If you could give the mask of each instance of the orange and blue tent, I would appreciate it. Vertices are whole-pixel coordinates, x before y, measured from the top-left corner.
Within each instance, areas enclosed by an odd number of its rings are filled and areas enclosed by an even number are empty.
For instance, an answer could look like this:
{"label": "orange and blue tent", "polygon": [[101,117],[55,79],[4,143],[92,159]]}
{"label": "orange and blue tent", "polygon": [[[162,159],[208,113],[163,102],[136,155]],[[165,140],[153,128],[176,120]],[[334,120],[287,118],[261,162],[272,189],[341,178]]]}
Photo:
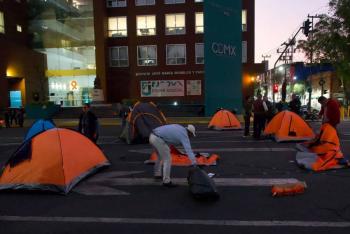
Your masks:
{"label": "orange and blue tent", "polygon": [[220,130],[237,130],[242,129],[241,125],[239,121],[235,115],[231,112],[227,110],[223,109],[222,109],[217,112],[216,112],[209,123],[208,127],[209,129]]}
{"label": "orange and blue tent", "polygon": [[100,168],[111,165],[103,153],[94,143],[84,136],[74,130],[55,128],[46,131],[35,136],[21,145],[10,158],[0,172],[0,189],[3,190],[13,189],[42,190],[52,191],[66,194],[78,183],[86,177],[94,173]]}
{"label": "orange and blue tent", "polygon": [[44,119],[39,119],[34,122],[27,132],[26,137],[25,135],[24,141],[26,141],[38,134],[50,129],[54,128],[56,127],[52,120]]}
{"label": "orange and blue tent", "polygon": [[273,118],[266,127],[263,134],[272,136],[277,142],[300,141],[305,141],[313,139],[315,135],[311,127],[298,115],[293,112],[289,111],[282,111],[273,117]]}

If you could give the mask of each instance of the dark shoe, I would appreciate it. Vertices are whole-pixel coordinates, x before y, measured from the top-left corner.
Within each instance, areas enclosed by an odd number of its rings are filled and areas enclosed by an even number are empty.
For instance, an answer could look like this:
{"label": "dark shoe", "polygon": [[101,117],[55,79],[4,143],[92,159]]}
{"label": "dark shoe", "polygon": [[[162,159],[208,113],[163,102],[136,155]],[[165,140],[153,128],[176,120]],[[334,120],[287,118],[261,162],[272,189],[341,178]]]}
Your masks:
{"label": "dark shoe", "polygon": [[177,187],[178,185],[171,182],[167,183],[163,183],[164,188],[165,187],[172,188],[173,187]]}
{"label": "dark shoe", "polygon": [[162,176],[154,176],[153,178],[156,180],[161,180],[162,178]]}

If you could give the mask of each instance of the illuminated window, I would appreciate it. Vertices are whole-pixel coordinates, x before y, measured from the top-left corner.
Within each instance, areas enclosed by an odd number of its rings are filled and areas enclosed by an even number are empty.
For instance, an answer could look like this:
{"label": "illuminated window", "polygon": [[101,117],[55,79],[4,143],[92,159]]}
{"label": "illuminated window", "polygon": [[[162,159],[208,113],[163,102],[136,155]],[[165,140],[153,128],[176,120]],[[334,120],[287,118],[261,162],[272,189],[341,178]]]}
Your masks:
{"label": "illuminated window", "polygon": [[157,46],[155,45],[145,45],[143,46],[139,46],[137,47],[138,65],[141,66],[156,66],[157,64]]}
{"label": "illuminated window", "polygon": [[155,0],[136,0],[135,3],[136,6],[153,5],[155,5]]}
{"label": "illuminated window", "polygon": [[179,14],[167,14],[166,17],[166,30],[165,34],[168,35],[177,35],[184,34],[186,33],[185,20],[185,14],[183,13]]}
{"label": "illuminated window", "polygon": [[196,43],[195,46],[195,56],[196,60],[195,63],[198,64],[204,64],[204,44],[202,43]]}
{"label": "illuminated window", "polygon": [[17,32],[22,32],[22,26],[21,25],[18,25],[16,26]]}
{"label": "illuminated window", "polygon": [[169,65],[179,65],[186,64],[186,45],[184,44],[168,44],[170,45],[166,45],[166,64]]}
{"label": "illuminated window", "polygon": [[242,31],[245,32],[247,31],[247,10],[242,10]]}
{"label": "illuminated window", "polygon": [[204,33],[204,27],[203,12],[197,12],[195,15],[195,32],[198,33]]}
{"label": "illuminated window", "polygon": [[113,67],[127,67],[129,66],[128,55],[128,47],[126,46],[122,46],[120,47],[110,47],[110,66]]}
{"label": "illuminated window", "polygon": [[0,12],[0,33],[5,33],[4,22],[4,17],[3,12]]}
{"label": "illuminated window", "polygon": [[165,0],[165,4],[176,4],[185,3],[185,0]]}
{"label": "illuminated window", "polygon": [[137,35],[140,36],[147,36],[156,35],[156,16],[154,15],[146,15],[142,16],[137,16]]}
{"label": "illuminated window", "polygon": [[107,7],[126,7],[127,5],[126,0],[107,0]]}
{"label": "illuminated window", "polygon": [[121,16],[123,17],[109,17],[108,20],[108,36],[111,37],[127,37],[127,17],[125,16]]}

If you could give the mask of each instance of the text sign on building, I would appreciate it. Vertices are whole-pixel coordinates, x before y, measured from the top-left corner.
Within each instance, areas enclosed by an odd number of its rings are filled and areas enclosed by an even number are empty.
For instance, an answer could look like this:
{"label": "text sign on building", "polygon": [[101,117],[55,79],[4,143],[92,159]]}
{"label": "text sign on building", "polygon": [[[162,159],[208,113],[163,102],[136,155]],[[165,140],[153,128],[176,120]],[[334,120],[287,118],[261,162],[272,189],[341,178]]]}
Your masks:
{"label": "text sign on building", "polygon": [[150,80],[146,81],[140,81],[141,89],[141,97],[169,97],[184,96],[185,91],[184,80]]}
{"label": "text sign on building", "polygon": [[200,96],[202,94],[202,90],[200,89],[202,89],[201,80],[187,80],[186,84],[187,88],[187,96]]}
{"label": "text sign on building", "polygon": [[242,5],[240,0],[204,0],[205,48],[205,95],[206,115],[211,116],[218,107],[241,110],[242,102]]}

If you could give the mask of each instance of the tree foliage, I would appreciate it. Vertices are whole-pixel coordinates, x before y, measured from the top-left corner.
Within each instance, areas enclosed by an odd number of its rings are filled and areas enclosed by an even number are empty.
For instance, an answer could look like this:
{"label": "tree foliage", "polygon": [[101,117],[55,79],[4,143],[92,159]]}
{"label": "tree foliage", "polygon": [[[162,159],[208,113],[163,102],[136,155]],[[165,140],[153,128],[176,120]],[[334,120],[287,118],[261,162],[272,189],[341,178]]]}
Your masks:
{"label": "tree foliage", "polygon": [[313,62],[323,63],[321,62],[329,62],[333,64],[337,71],[338,76],[343,82],[346,95],[349,101],[350,95],[350,0],[329,0],[329,13],[321,15],[321,19],[316,23],[313,31],[307,40],[298,41],[298,47],[304,51],[310,62],[312,55]]}

